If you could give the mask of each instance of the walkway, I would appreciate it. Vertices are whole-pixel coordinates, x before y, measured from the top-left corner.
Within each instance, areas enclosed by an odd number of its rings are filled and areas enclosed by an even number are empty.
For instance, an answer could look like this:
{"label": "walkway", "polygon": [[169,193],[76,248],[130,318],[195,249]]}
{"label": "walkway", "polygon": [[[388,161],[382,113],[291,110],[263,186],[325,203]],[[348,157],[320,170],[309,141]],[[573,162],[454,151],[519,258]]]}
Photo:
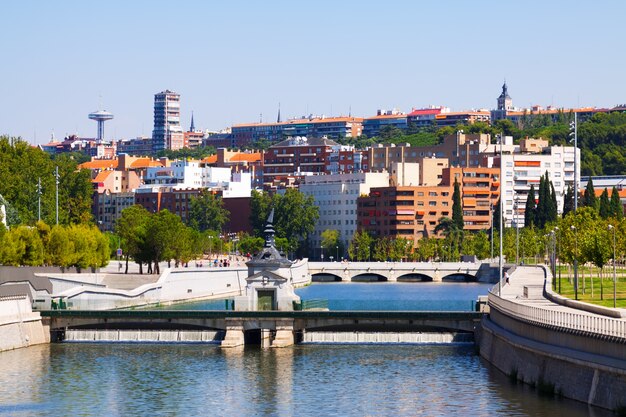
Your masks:
{"label": "walkway", "polygon": [[[597,314],[584,310],[566,306],[556,303],[548,299],[543,295],[544,277],[544,270],[542,267],[530,266],[518,266],[510,277],[509,284],[503,283],[501,297],[526,306],[536,307],[556,312],[574,313],[586,316],[604,318],[607,316],[601,314]],[[551,273],[547,271],[549,281],[547,285],[550,285],[551,279]],[[626,320],[623,316],[620,320],[626,322]],[[497,285],[493,291],[497,293]],[[623,308],[618,310],[626,312]]]}

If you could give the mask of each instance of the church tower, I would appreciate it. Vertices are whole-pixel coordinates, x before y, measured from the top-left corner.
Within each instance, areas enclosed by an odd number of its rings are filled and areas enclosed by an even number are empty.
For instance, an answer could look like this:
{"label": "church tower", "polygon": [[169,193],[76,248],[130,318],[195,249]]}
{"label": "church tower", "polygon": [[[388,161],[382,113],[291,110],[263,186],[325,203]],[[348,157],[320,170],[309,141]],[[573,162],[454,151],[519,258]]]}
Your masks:
{"label": "church tower", "polygon": [[510,96],[508,94],[506,82],[503,83],[501,95],[498,97],[497,102],[497,110],[503,111],[509,111],[513,110],[512,100]]}

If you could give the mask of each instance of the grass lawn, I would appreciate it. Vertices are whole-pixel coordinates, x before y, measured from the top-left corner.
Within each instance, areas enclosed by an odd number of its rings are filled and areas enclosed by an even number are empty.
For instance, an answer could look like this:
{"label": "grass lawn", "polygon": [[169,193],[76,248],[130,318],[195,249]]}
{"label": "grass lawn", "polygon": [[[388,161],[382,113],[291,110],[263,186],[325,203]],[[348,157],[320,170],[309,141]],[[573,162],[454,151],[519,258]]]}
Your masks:
{"label": "grass lawn", "polygon": [[[603,278],[602,283],[598,275],[598,268],[579,267],[579,282],[578,299],[581,301],[613,308],[613,271],[612,267],[605,267],[603,273]],[[622,268],[617,268],[617,280],[616,290],[617,298],[617,308],[626,308],[626,269]],[[561,267],[561,289],[560,294],[573,300],[575,296],[573,281],[573,269],[569,269],[570,276],[566,267]],[[559,276],[558,272],[555,278],[556,286],[556,292],[559,292]],[[590,270],[593,278],[590,280]]]}

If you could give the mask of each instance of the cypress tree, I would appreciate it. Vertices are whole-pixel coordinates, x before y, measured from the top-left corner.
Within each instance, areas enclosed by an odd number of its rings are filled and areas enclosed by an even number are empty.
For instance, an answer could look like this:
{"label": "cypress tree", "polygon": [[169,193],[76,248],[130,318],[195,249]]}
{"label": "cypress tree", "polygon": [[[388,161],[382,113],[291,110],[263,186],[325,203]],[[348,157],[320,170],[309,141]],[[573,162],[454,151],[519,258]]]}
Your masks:
{"label": "cypress tree", "polygon": [[571,185],[569,185],[567,189],[564,197],[563,214],[563,219],[569,212],[573,211],[574,207],[574,200],[573,189]]}
{"label": "cypress tree", "polygon": [[613,217],[619,221],[621,221],[623,217],[623,208],[619,194],[617,188],[614,186],[612,190],[610,201],[611,211],[611,217]]}
{"label": "cypress tree", "polygon": [[528,194],[525,208],[524,223],[524,227],[529,227],[535,225],[535,213],[536,209],[534,184],[532,184]]}
{"label": "cypress tree", "polygon": [[587,207],[593,207],[597,212],[598,208],[597,198],[595,194],[595,191],[592,180],[593,179],[589,178],[583,197],[583,205]]}
{"label": "cypress tree", "polygon": [[536,207],[535,214],[535,225],[540,228],[543,228],[545,224],[547,219],[549,195],[548,189],[546,185],[547,180],[543,174],[540,178],[539,189],[538,196],[539,200]]}
{"label": "cypress tree", "polygon": [[602,194],[601,194],[599,206],[599,214],[601,218],[606,219],[611,215],[611,209],[608,192],[607,188],[605,188]]}
{"label": "cypress tree", "polygon": [[464,226],[463,211],[462,207],[461,198],[460,187],[455,177],[453,196],[452,219],[455,226],[458,230],[463,230]]}
{"label": "cypress tree", "polygon": [[556,194],[553,183],[551,181],[549,182],[550,186],[550,208],[548,218],[548,222],[553,222],[557,220],[558,214],[558,205],[557,201]]}
{"label": "cypress tree", "polygon": [[495,231],[499,231],[500,227],[500,207],[501,201],[499,198],[498,200],[495,207],[493,207],[492,218],[492,223],[494,230]]}

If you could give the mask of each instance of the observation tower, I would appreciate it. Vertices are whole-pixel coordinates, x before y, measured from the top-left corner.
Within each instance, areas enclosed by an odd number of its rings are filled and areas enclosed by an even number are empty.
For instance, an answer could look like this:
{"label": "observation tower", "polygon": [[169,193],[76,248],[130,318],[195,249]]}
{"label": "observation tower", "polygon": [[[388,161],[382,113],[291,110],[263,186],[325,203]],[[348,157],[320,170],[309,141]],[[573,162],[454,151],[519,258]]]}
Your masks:
{"label": "observation tower", "polygon": [[88,119],[94,120],[98,122],[98,126],[97,143],[101,143],[104,138],[104,122],[110,120],[114,118],[113,114],[104,110],[99,110],[88,115]]}

